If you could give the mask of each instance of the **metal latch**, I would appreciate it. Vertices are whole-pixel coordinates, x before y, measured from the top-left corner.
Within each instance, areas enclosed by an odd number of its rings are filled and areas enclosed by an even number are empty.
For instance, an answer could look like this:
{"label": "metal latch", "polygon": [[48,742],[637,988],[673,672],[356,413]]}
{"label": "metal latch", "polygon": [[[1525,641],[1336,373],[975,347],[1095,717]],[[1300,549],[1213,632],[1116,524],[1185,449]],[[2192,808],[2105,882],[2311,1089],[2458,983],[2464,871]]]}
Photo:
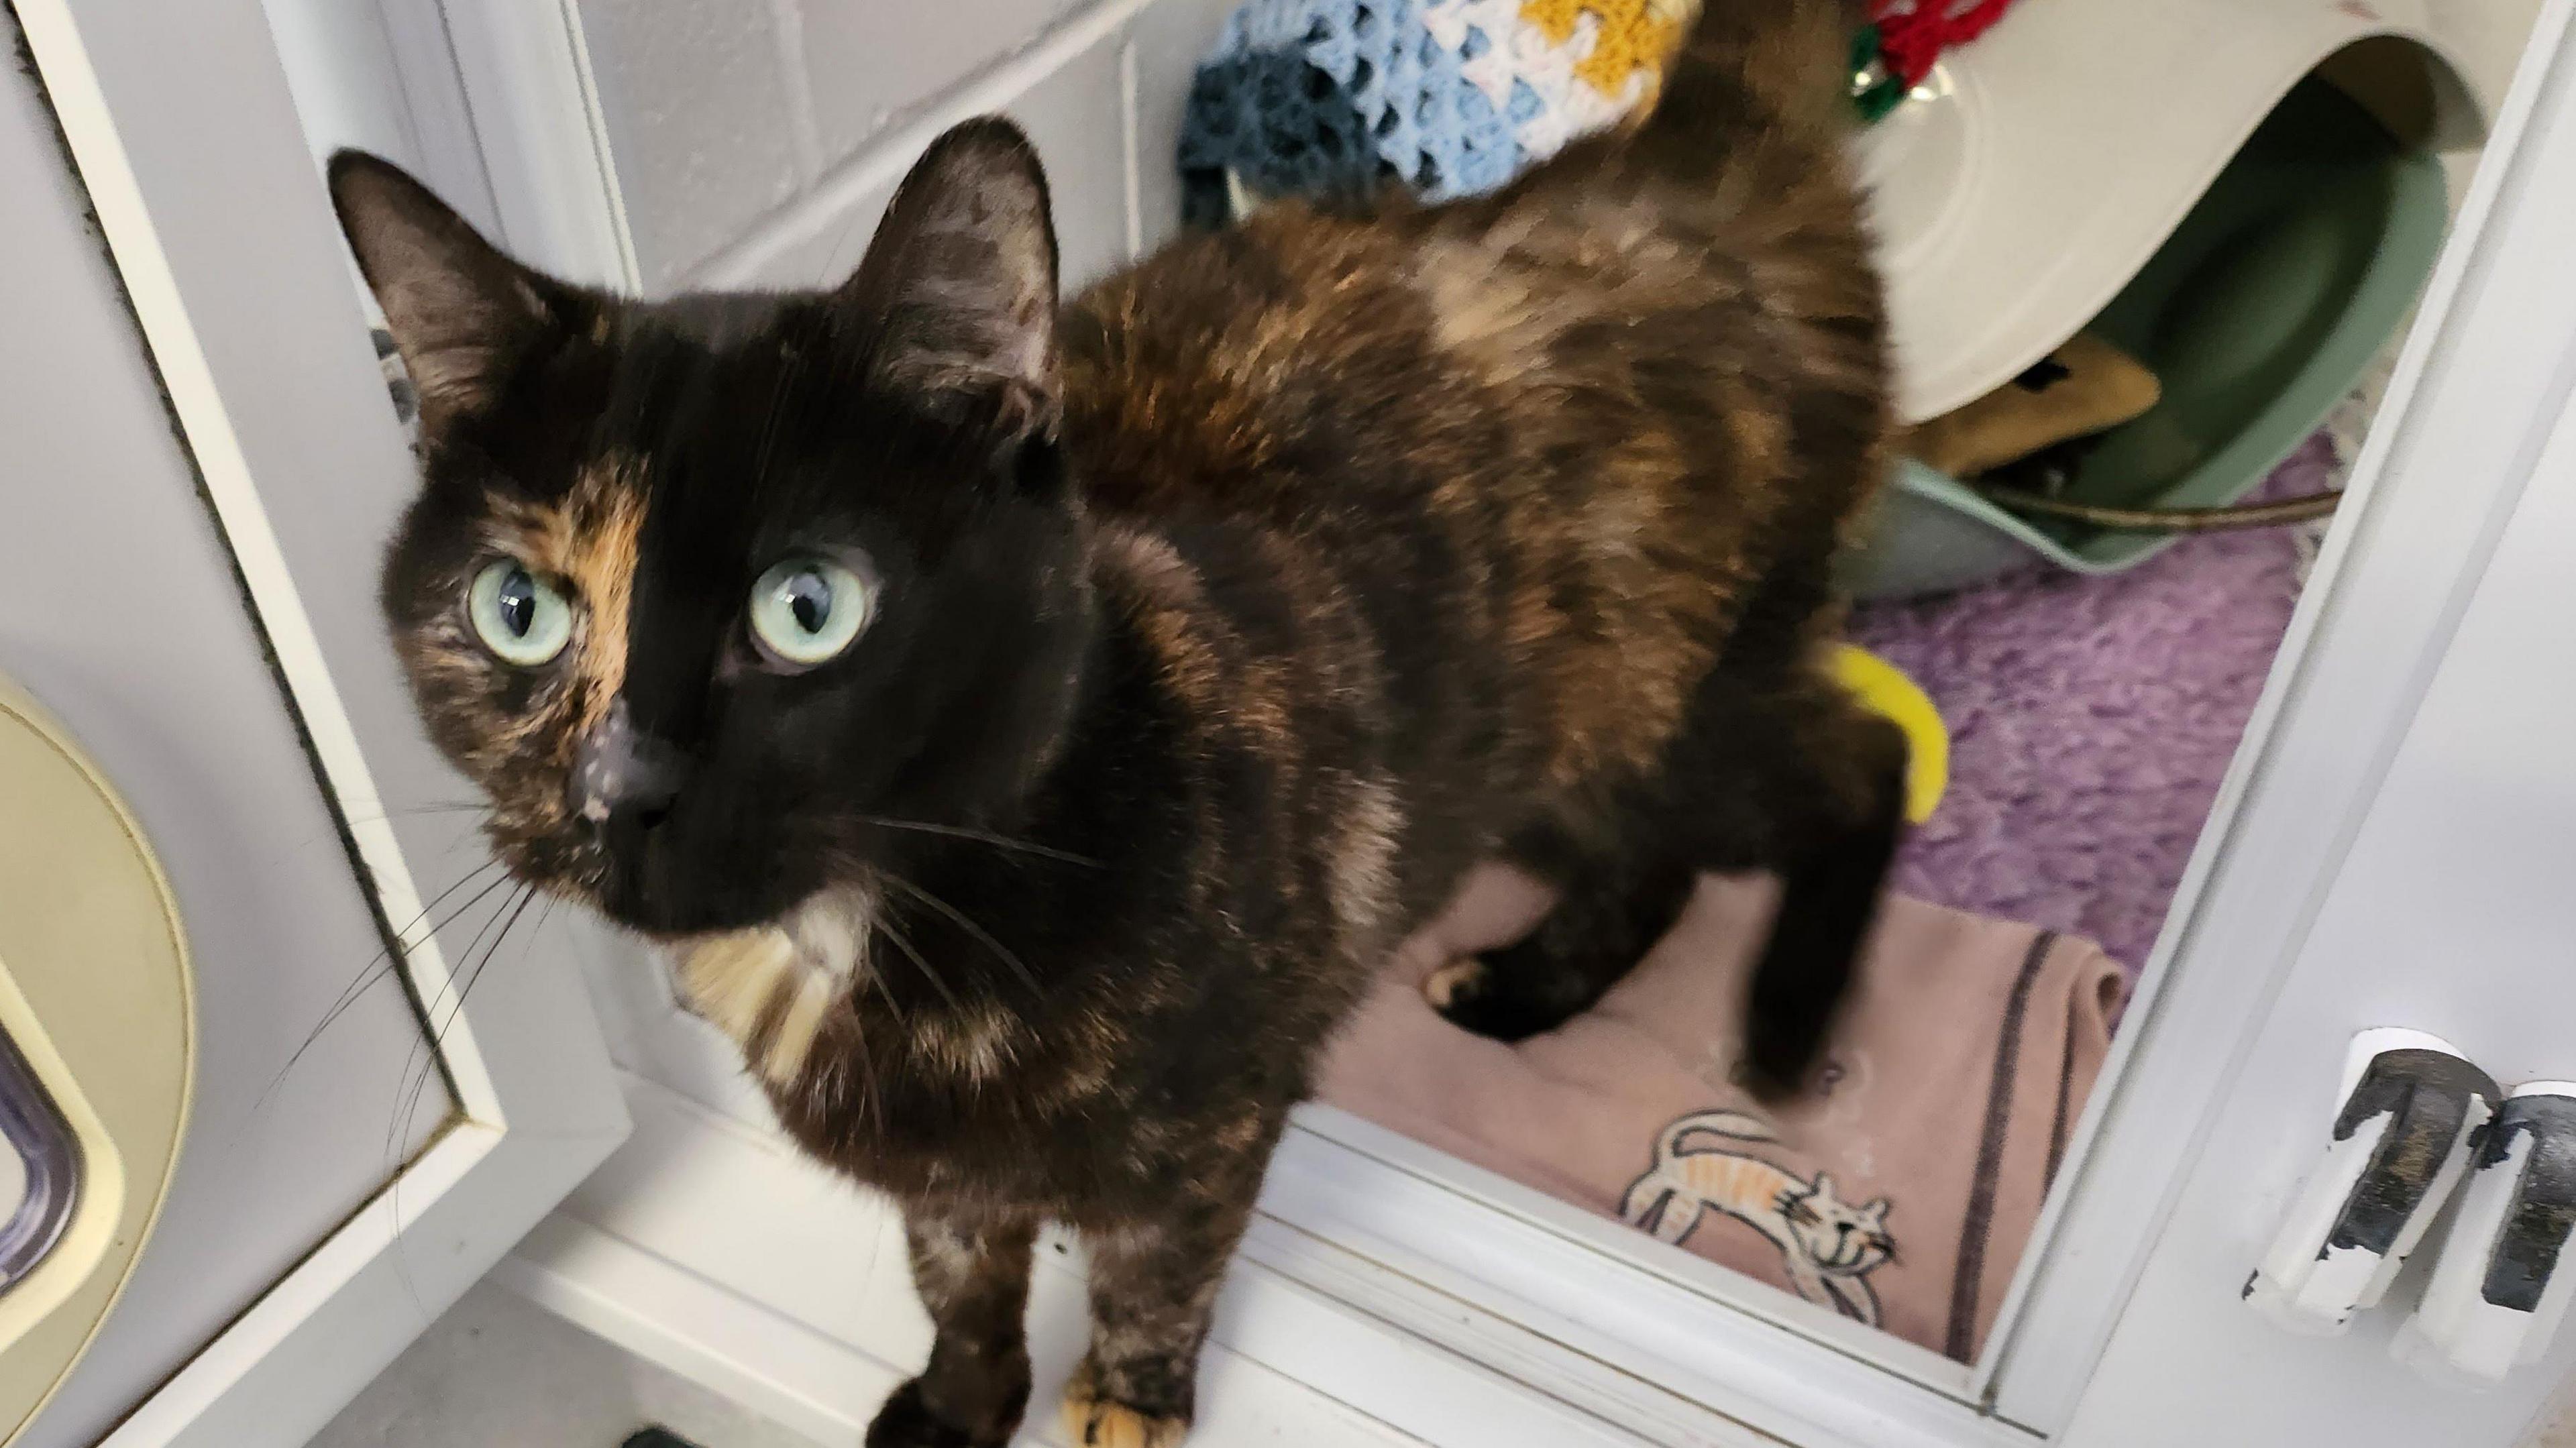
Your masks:
{"label": "metal latch", "polygon": [[2393,1354],[2438,1377],[2482,1385],[2500,1381],[2512,1367],[2542,1358],[2576,1290],[2576,1273],[2565,1270],[2564,1258],[2576,1220],[2576,1083],[2554,1081],[2527,1084],[2511,1090],[2484,1136],[2422,1303],[2391,1346]]}
{"label": "metal latch", "polygon": [[2359,1033],[2348,1047],[2341,1100],[2322,1158],[2304,1182],[2243,1294],[2255,1308],[2286,1329],[2319,1336],[2342,1333],[2356,1313],[2377,1305],[2467,1169],[2480,1132],[2496,1114],[2499,1093],[2494,1081],[2445,1040],[2422,1032],[2382,1027]]}

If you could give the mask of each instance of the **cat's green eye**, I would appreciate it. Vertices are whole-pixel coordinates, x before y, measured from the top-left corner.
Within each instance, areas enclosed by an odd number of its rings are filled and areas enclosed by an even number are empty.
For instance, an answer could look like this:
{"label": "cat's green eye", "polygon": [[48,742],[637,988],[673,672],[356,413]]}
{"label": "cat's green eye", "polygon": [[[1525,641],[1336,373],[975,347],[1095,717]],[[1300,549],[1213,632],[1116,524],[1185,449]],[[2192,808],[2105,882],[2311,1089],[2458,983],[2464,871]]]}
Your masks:
{"label": "cat's green eye", "polygon": [[479,638],[500,660],[519,667],[534,668],[550,662],[562,652],[570,640],[574,621],[571,603],[559,588],[518,561],[504,558],[488,565],[475,576],[468,593],[468,615]]}
{"label": "cat's green eye", "polygon": [[874,601],[870,586],[850,568],[824,557],[796,557],[773,566],[755,582],[750,602],[750,630],[755,644],[772,662],[792,668],[808,668],[824,663],[846,650],[872,616]]}

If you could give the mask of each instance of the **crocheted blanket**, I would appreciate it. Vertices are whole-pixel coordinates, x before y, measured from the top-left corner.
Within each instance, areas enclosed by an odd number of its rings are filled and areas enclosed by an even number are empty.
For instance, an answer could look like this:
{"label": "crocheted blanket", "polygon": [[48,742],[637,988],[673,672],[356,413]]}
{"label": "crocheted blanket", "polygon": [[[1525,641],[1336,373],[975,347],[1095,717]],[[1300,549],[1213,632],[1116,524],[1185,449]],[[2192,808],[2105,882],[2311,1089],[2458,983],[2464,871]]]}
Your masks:
{"label": "crocheted blanket", "polygon": [[[1652,98],[1662,65],[1696,9],[1693,0],[1244,0],[1193,80],[1180,148],[1187,221],[1221,226],[1233,211],[1228,176],[1265,195],[1351,196],[1397,182],[1434,201],[1493,190],[1582,135],[1608,128]],[[1851,54],[1851,93],[1862,117],[1877,120],[1922,83],[1945,50],[1973,39],[1996,23],[2013,0],[1871,0]],[[1720,3],[1765,4],[1776,0],[1716,0]]]}
{"label": "crocheted blanket", "polygon": [[1190,221],[1213,226],[1228,219],[1227,173],[1262,194],[1351,195],[1395,181],[1434,201],[1492,190],[1580,136],[1611,126],[1651,97],[1660,66],[1694,8],[1689,0],[1249,0],[1236,11],[1195,78],[1186,114],[1180,160]]}

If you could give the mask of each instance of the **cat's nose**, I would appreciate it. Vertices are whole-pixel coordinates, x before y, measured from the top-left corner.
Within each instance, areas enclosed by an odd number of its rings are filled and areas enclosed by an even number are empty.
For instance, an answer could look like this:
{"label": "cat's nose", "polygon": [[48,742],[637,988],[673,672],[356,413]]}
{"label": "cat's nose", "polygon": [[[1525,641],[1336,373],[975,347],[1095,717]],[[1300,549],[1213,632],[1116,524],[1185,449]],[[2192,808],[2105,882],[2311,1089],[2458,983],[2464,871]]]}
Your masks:
{"label": "cat's nose", "polygon": [[599,828],[616,823],[651,829],[664,821],[687,779],[689,762],[684,751],[634,726],[624,698],[614,700],[605,717],[580,742],[567,788],[569,806],[578,817]]}

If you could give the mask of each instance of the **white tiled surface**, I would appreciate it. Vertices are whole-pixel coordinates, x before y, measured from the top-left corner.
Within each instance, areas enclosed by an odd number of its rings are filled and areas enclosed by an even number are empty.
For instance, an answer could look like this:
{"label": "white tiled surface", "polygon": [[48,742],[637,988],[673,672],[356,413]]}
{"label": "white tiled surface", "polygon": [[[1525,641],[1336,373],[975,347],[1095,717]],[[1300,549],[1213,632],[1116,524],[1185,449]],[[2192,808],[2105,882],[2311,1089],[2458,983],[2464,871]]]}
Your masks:
{"label": "white tiled surface", "polygon": [[[682,266],[729,240],[762,211],[788,198],[813,178],[797,153],[798,114],[781,72],[782,42],[762,0],[580,0],[578,8],[636,250],[648,288],[675,275]],[[873,8],[876,0],[849,0]]]}
{"label": "white tiled surface", "polygon": [[1149,201],[1166,206],[1178,94],[1231,0],[962,0],[944,5],[880,0],[577,0],[642,283],[655,294],[686,284],[710,257],[747,248],[797,274],[857,250],[883,201],[882,185],[849,185],[851,173],[869,168],[876,144],[948,95],[1092,15],[1114,11],[1137,16],[1090,45],[1066,47],[1018,97],[993,101],[1021,116],[1050,154],[1071,275],[1125,257],[1130,140],[1121,65],[1132,41],[1155,67],[1140,169],[1153,172]]}
{"label": "white tiled surface", "polygon": [[811,97],[812,113],[824,157],[833,158],[855,151],[898,115],[929,100],[1001,56],[1020,48],[1050,25],[1083,6],[1083,0],[968,0],[959,4],[890,5],[881,0],[778,0],[791,39],[784,63],[800,72]]}
{"label": "white tiled surface", "polygon": [[615,1348],[505,1290],[486,1283],[470,1292],[312,1441],[312,1448],[616,1448],[639,1427],[656,1423],[705,1448],[817,1448],[813,1441],[750,1415],[730,1402]]}
{"label": "white tiled surface", "polygon": [[[1127,261],[1126,135],[1119,72],[1126,36],[1114,31],[1069,54],[1033,85],[998,106],[1030,132],[1048,172],[1063,276],[1072,287]],[[829,286],[848,276],[866,249],[909,154],[890,157],[884,178],[863,186],[808,194],[756,223],[723,257],[719,271],[693,268],[670,280],[683,284],[784,287]],[[648,265],[647,286],[656,286]]]}

